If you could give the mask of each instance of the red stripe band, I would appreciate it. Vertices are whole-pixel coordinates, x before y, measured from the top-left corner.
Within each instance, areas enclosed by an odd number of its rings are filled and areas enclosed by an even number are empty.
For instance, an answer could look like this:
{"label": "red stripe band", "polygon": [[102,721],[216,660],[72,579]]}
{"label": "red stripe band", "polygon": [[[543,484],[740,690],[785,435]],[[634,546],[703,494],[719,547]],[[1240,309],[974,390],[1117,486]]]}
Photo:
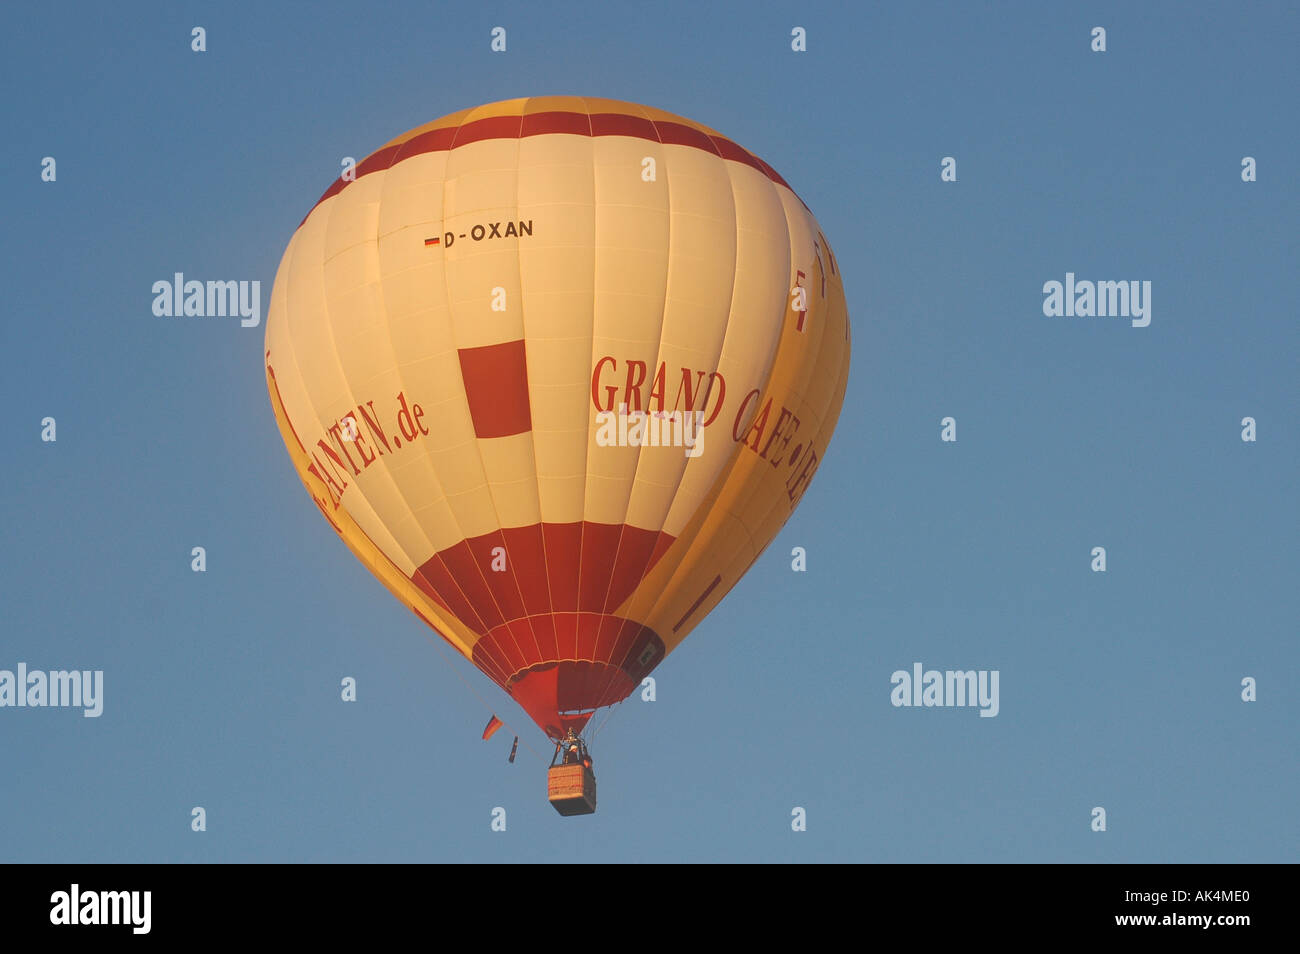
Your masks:
{"label": "red stripe band", "polygon": [[673,627],[673,633],[677,632],[686,621],[700,606],[721,581],[721,576],[717,575],[712,581]]}
{"label": "red stripe band", "polygon": [[769,165],[729,139],[709,135],[690,126],[665,120],[653,121],[640,117],[622,114],[600,113],[591,115],[566,111],[550,111],[524,115],[490,117],[472,121],[457,127],[444,127],[415,136],[403,143],[382,149],[363,160],[356,168],[352,179],[337,179],[321,197],[312,209],[365,175],[390,168],[401,160],[425,153],[447,151],[474,142],[497,139],[516,139],[539,135],[566,134],[589,136],[625,136],[665,144],[684,145],[748,165],[793,193],[787,182]]}

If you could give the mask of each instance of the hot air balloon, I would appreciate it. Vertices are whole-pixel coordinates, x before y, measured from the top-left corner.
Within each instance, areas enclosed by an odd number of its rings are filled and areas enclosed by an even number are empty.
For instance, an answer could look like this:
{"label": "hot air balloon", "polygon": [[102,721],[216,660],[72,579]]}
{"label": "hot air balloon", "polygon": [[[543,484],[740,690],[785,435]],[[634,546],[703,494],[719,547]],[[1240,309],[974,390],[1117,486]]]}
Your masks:
{"label": "hot air balloon", "polygon": [[[265,331],[266,374],[272,406],[293,465],[326,520],[363,564],[424,622],[514,699],[557,746],[572,734],[579,738],[593,713],[628,697],[730,591],[795,510],[825,454],[843,402],[849,368],[850,330],[837,259],[811,212],[770,165],[709,127],[654,108],[606,99],[555,96],[508,100],[454,113],[396,137],[334,182],[293,233],[277,272]],[[551,779],[556,808],[594,809],[594,786]]]}

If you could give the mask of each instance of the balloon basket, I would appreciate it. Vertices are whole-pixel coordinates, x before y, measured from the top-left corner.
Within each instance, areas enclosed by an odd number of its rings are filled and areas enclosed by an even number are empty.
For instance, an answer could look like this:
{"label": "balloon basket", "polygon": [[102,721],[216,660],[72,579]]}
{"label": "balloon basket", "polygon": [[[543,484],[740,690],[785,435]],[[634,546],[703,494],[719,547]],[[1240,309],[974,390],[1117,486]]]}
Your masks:
{"label": "balloon basket", "polygon": [[548,771],[548,798],[559,814],[565,816],[588,814],[594,813],[596,808],[596,781],[592,769],[580,764],[552,766]]}

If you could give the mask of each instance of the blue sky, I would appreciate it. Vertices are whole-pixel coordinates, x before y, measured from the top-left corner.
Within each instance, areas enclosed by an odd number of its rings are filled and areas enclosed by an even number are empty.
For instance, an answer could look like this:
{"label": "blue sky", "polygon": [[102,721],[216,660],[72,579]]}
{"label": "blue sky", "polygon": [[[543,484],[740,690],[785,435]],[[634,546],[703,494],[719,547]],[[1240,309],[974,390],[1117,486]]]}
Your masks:
{"label": "blue sky", "polygon": [[[1297,672],[1297,277],[1299,12],[1285,4],[795,4],[510,5],[397,4],[382,17],[350,4],[47,5],[4,13],[1,66],[8,175],[0,194],[4,280],[4,572],[0,576],[0,668],[104,669],[104,712],[0,708],[0,861],[1295,861],[1300,843]],[[263,326],[153,317],[151,285],[173,275],[262,281],[264,308],[284,244],[348,155],[362,157],[402,131],[469,105],[553,92],[646,102],[712,126],[771,163],[811,207],[837,252],[853,323],[854,364],[838,432],[801,507],[741,584],[657,671],[657,701],[625,701],[594,741],[602,804],[594,817],[563,820],[545,802],[543,764],[527,747],[508,765],[509,733],[478,741],[492,706],[540,753],[545,740],[485,677],[441,646],[354,561],[297,482],[273,422],[262,374]],[[1044,317],[1042,284],[1065,277],[1152,281],[1152,323]],[[890,674],[912,667],[999,670],[1001,712],[891,706]],[[358,679],[358,703],[339,701],[341,677]],[[507,27],[507,53],[489,51],[489,30]],[[939,441],[940,418],[957,418],[957,443]],[[191,547],[207,548],[207,573],[190,572]],[[1092,547],[1107,547],[1108,572],[1090,572]],[[958,182],[939,181],[942,157],[957,158]],[[791,27],[807,28],[808,52],[790,51]],[[1258,159],[1258,182],[1241,182],[1242,156]],[[791,572],[791,547],[807,548],[808,572]],[[207,53],[190,52],[193,26],[207,28]],[[1107,53],[1088,49],[1096,25],[1107,27]],[[57,418],[57,443],[40,441],[43,417]],[[189,830],[194,805],[207,809],[207,832]],[[57,182],[40,181],[43,156],[56,157]],[[1239,439],[1244,416],[1257,419],[1258,441]],[[792,807],[807,809],[807,832],[791,831]],[[1089,829],[1094,806],[1107,809],[1107,832]],[[1240,700],[1246,676],[1258,679],[1258,702]],[[507,809],[507,831],[489,830],[495,806]]]}

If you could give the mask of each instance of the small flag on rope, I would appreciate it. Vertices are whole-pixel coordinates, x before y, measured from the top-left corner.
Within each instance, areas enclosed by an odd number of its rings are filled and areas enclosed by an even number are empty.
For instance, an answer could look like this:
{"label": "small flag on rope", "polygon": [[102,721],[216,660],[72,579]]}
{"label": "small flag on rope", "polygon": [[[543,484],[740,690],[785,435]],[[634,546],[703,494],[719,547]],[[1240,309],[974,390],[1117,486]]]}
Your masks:
{"label": "small flag on rope", "polygon": [[483,741],[488,739],[504,724],[499,718],[493,715],[484,730],[482,736]]}
{"label": "small flag on rope", "polygon": [[515,735],[508,761],[509,763],[513,763],[516,757],[519,738]]}

